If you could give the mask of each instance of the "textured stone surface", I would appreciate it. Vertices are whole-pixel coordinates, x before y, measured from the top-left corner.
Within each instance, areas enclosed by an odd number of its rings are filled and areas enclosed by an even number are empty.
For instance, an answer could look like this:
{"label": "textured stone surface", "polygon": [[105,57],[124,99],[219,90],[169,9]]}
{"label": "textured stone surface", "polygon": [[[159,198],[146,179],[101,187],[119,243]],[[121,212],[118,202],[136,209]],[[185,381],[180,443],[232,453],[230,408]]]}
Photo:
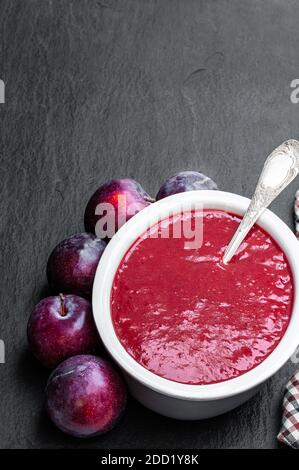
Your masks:
{"label": "textured stone surface", "polygon": [[[0,336],[6,343],[7,363],[0,366],[0,447],[86,447],[109,448],[130,447],[265,448],[278,446],[275,437],[279,428],[282,389],[296,366],[290,362],[263,387],[259,394],[242,407],[226,415],[202,422],[183,423],[161,417],[147,410],[131,399],[125,417],[114,431],[91,441],[79,441],[63,435],[46,418],[43,411],[43,389],[48,375],[31,357],[27,350],[25,332],[27,319],[35,303],[47,293],[45,266],[50,250],[63,238],[83,229],[83,214],[86,202],[97,186],[109,178],[128,176],[136,179],[154,196],[164,178],[177,171],[194,169],[210,175],[222,189],[250,196],[266,155],[286,138],[297,137],[299,105],[290,103],[290,81],[298,77],[299,5],[295,0],[258,1],[148,0],[0,0],[0,78],[6,82],[6,103],[0,105],[0,189],[1,309]],[[273,210],[290,225],[292,198],[297,185],[295,181],[273,205]]]}

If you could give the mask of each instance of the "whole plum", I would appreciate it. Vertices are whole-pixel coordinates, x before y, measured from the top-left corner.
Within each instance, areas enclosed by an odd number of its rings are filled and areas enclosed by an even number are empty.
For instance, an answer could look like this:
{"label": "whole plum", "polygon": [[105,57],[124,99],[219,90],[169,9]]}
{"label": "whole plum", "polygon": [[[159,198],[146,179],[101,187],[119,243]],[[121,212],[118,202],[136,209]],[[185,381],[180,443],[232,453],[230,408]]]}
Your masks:
{"label": "whole plum", "polygon": [[96,238],[94,234],[88,233],[79,233],[64,240],[57,245],[52,252],[48,260],[47,267],[47,276],[49,284],[56,293],[62,292],[75,294],[84,296],[89,298],[91,295],[94,278],[98,263],[106,246],[104,241]]}
{"label": "whole plum", "polygon": [[201,173],[193,171],[185,171],[176,174],[167,179],[160,188],[156,197],[156,200],[159,200],[168,196],[179,193],[188,191],[197,190],[217,190],[218,188],[216,184],[212,179],[205,175]]}
{"label": "whole plum", "polygon": [[65,359],[75,355],[93,353],[99,348],[100,341],[93,318],[91,305],[89,301],[78,296],[61,294],[57,296],[48,297],[40,301],[34,309],[29,319],[27,330],[28,342],[31,350],[34,355],[45,367],[54,368]]}
{"label": "whole plum", "polygon": [[124,410],[126,402],[126,391],[124,383],[119,374],[109,362],[98,357],[89,355],[79,355],[66,360],[55,369],[49,378],[46,389],[46,409],[53,423],[62,431],[75,437],[89,437],[107,432],[117,423]]}
{"label": "whole plum", "polygon": [[129,178],[123,179],[114,179],[104,184],[96,190],[89,200],[85,210],[84,218],[85,228],[88,232],[95,233],[99,238],[110,239],[117,231],[121,226],[137,213],[149,205],[153,200],[145,191],[137,181]]}

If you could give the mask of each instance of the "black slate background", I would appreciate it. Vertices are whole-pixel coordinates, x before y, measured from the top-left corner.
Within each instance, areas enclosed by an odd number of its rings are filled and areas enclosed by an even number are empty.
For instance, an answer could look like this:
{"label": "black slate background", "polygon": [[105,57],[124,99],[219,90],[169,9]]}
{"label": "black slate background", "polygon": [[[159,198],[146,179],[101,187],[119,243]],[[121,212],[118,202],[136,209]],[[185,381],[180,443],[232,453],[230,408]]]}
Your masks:
{"label": "black slate background", "polygon": [[[299,3],[295,0],[146,0],[0,0],[0,78],[6,82],[6,103],[0,105],[1,140],[0,155],[0,249],[1,253],[0,298],[0,336],[6,343],[6,364],[0,366],[0,448],[54,447],[137,448],[143,447],[216,448],[278,448],[275,437],[279,429],[281,400],[284,386],[296,366],[290,362],[264,386],[258,395],[238,409],[223,416],[200,422],[179,422],[156,415],[130,399],[124,419],[113,431],[98,439],[79,441],[63,435],[48,421],[43,411],[43,389],[48,375],[27,353],[25,330],[28,316],[35,303],[47,293],[45,266],[49,252],[62,238],[83,229],[83,211],[90,194],[104,181],[113,177],[129,176],[139,180],[150,193],[155,195],[163,179],[175,172],[185,169],[200,170],[215,179],[221,189],[250,196],[266,155],[285,139],[298,136],[299,105],[290,103],[290,81],[299,77]],[[291,207],[297,180],[273,204],[273,210],[288,224],[292,224]]]}

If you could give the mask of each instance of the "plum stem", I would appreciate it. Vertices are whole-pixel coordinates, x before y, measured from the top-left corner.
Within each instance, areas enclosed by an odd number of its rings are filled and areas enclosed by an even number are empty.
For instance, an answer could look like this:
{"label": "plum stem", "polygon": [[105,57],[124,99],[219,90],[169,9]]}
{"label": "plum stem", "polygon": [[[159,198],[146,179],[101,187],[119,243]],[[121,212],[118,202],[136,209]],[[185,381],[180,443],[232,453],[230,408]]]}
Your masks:
{"label": "plum stem", "polygon": [[65,307],[65,298],[63,294],[61,293],[59,294],[60,300],[60,314],[62,317],[66,316],[67,313]]}

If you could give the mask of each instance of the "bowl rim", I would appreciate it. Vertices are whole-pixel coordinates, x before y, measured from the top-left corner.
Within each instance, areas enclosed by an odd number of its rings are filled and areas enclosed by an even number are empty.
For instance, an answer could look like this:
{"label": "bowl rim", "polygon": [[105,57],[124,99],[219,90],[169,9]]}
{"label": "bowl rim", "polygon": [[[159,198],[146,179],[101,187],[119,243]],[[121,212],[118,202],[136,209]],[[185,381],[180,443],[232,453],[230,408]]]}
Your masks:
{"label": "bowl rim", "polygon": [[99,262],[94,280],[92,297],[93,313],[96,326],[104,345],[112,357],[123,371],[145,386],[158,393],[171,397],[185,400],[200,401],[206,401],[222,399],[243,393],[259,385],[279,370],[292,355],[299,344],[299,300],[298,292],[299,280],[299,258],[296,254],[298,249],[298,241],[292,231],[281,219],[268,209],[259,217],[258,224],[276,241],[287,257],[293,275],[294,295],[292,313],[288,327],[280,341],[272,353],[257,366],[238,377],[213,384],[199,385],[179,383],[159,376],[142,366],[127,352],[118,339],[113,326],[110,309],[110,293],[116,271],[123,257],[133,243],[146,229],[167,216],[168,214],[190,209],[190,205],[207,208],[225,210],[242,216],[250,203],[249,199],[234,193],[212,190],[200,190],[181,193],[163,199],[154,203],[142,210],[121,227],[108,244]]}

